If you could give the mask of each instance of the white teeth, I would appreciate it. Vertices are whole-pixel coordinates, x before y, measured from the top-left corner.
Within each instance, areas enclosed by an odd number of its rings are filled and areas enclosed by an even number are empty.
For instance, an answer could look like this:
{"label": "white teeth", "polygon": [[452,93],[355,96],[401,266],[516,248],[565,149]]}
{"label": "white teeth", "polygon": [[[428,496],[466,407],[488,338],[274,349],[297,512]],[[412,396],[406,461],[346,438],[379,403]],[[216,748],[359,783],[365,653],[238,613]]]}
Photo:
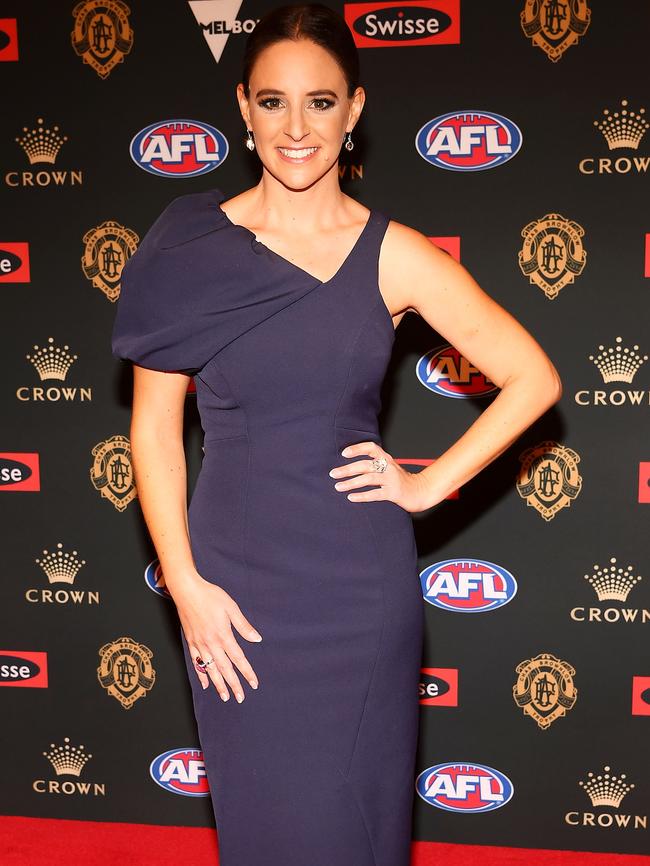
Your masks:
{"label": "white teeth", "polygon": [[293,149],[278,148],[282,154],[283,153],[286,156],[297,159],[302,158],[314,152],[318,148],[314,147],[297,150]]}

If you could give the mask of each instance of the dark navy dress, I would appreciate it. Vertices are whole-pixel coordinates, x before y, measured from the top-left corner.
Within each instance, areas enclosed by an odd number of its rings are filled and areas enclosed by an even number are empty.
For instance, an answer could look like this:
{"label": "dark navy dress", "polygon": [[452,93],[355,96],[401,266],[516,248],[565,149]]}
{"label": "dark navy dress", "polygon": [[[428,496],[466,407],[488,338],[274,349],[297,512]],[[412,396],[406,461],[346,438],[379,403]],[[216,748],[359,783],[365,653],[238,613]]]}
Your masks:
{"label": "dark navy dress", "polygon": [[217,189],[176,197],[157,219],[124,269],[112,339],[113,355],[151,369],[194,374],[204,437],[204,459],[188,510],[191,547],[199,574],[229,592],[264,640],[253,644],[233,630],[260,681],[255,691],[238,671],[246,699],[223,702],[213,685],[202,690],[182,630],[181,635],[218,834],[221,866],[409,866],[423,616],[411,513],[390,501],[353,502],[335,488],[329,469],[359,459],[340,456],[345,445],[365,441],[381,442],[377,421],[380,391],[395,339],[393,323],[378,286],[378,258],[389,217],[374,209],[350,254],[333,278],[323,282],[259,242],[251,231],[230,221],[220,206],[226,195]]}

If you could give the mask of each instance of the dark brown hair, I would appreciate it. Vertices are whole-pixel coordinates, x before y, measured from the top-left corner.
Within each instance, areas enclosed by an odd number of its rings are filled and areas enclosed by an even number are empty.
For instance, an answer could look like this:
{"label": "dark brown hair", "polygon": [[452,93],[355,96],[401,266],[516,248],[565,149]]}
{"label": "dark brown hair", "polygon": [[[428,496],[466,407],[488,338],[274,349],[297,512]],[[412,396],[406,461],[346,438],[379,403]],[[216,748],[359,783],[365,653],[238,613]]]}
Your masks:
{"label": "dark brown hair", "polygon": [[262,17],[248,37],[244,54],[242,81],[246,98],[249,99],[249,80],[255,62],[264,49],[281,40],[309,39],[329,52],[339,65],[347,82],[349,99],[358,85],[359,75],[359,61],[358,52],[351,31],[343,18],[331,8],[320,3],[282,5],[273,9]]}

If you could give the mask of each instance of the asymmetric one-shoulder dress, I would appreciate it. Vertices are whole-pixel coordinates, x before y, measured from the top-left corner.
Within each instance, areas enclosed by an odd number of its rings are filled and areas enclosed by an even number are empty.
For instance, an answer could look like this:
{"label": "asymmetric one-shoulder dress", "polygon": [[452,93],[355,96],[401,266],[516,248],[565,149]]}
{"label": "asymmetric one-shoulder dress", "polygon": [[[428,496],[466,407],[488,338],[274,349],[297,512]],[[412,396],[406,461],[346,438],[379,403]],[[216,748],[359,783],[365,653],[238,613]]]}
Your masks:
{"label": "asymmetric one-shoulder dress", "polygon": [[391,500],[352,502],[328,474],[332,467],[363,458],[341,456],[344,446],[369,440],[382,444],[378,428],[381,389],[395,339],[393,320],[378,287],[379,250],[390,217],[375,209],[339,271],[325,283],[258,241],[252,231],[231,221],[220,206],[226,195],[217,189],[176,197],[158,217],[124,268],[112,338],[112,355],[151,369],[194,375],[205,452],[188,510],[191,547],[197,569],[204,579],[226,589],[264,639],[254,644],[232,630],[258,677],[260,687],[254,691],[238,671],[246,699],[222,701],[214,686],[202,690],[181,628],[181,637],[217,829],[221,866],[409,866],[412,814],[414,798],[423,612],[412,515]]}

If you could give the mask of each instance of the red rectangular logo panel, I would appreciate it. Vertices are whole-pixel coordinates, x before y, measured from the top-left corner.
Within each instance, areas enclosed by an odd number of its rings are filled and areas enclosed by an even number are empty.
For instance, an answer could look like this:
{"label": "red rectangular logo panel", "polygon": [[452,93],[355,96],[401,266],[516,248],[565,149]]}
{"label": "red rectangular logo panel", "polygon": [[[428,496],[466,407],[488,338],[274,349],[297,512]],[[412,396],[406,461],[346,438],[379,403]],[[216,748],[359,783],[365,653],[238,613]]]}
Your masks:
{"label": "red rectangular logo panel", "polygon": [[460,0],[406,0],[406,2],[352,3],[344,5],[344,18],[352,33],[356,45],[360,48],[379,48],[402,47],[460,43]]}

